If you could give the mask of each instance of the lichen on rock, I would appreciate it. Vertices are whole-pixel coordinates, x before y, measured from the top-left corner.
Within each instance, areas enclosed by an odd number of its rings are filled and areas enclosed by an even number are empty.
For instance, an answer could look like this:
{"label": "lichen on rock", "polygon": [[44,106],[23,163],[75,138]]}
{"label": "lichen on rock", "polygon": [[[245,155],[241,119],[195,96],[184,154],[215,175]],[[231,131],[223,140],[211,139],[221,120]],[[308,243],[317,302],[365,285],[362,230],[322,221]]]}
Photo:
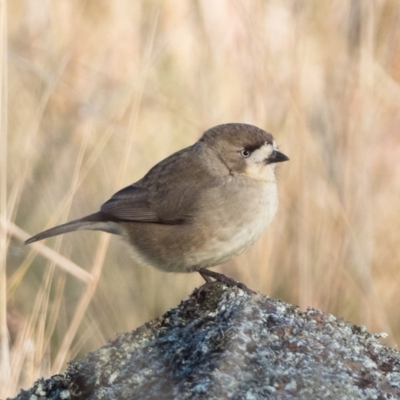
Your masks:
{"label": "lichen on rock", "polygon": [[121,334],[101,348],[89,354],[86,361],[72,361],[65,372],[47,379],[39,379],[32,388],[19,394],[16,399],[221,399],[225,398],[234,399],[395,399],[400,398],[400,353],[383,345],[365,329],[310,308],[304,312],[296,307],[260,294],[250,294],[237,287],[228,287],[215,282],[197,290],[177,307],[132,332]]}

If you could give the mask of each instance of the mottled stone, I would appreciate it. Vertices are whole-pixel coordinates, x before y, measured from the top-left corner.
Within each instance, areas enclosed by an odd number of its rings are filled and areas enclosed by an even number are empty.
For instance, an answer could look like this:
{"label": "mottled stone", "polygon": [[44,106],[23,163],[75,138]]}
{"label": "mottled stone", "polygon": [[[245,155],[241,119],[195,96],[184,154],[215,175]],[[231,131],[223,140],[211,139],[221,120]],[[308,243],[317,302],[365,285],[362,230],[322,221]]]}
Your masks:
{"label": "mottled stone", "polygon": [[32,388],[19,394],[16,399],[185,399],[374,399],[400,399],[400,353],[383,345],[363,327],[359,327],[314,309],[301,311],[296,307],[259,294],[251,295],[236,287],[228,287],[213,283],[194,293],[177,307],[132,332],[121,334],[101,348],[89,354],[87,360],[71,362],[65,372],[47,379],[39,379]]}

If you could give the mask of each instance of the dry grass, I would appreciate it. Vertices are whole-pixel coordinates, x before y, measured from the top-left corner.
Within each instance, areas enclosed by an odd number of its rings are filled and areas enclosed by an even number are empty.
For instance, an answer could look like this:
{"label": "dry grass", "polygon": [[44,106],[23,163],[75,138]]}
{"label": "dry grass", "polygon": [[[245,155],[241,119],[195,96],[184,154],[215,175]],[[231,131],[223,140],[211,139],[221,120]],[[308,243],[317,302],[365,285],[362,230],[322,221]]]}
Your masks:
{"label": "dry grass", "polygon": [[137,265],[124,244],[106,234],[83,232],[49,240],[41,245],[22,247],[22,239],[50,226],[93,212],[116,190],[139,179],[156,162],[175,151],[194,142],[206,128],[220,123],[236,121],[252,123],[271,131],[291,161],[280,167],[280,211],[266,234],[251,250],[220,270],[267,294],[304,307],[309,305],[366,326],[371,332],[388,331],[388,344],[395,345],[400,339],[399,289],[400,267],[400,3],[388,0],[362,1],[206,1],[180,2],[178,7],[175,1],[35,0],[9,0],[0,1],[1,153],[0,309],[1,367],[0,397],[15,394],[20,387],[30,386],[35,378],[62,370],[69,359],[101,345],[116,332],[130,330],[175,305],[202,282],[197,275],[170,275]]}

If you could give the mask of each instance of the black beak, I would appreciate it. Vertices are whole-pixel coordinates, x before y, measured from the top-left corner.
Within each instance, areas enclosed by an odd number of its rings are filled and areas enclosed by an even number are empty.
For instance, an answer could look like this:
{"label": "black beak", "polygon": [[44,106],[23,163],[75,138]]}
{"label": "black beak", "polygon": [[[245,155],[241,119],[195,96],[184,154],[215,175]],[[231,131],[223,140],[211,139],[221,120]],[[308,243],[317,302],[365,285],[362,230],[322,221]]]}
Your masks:
{"label": "black beak", "polygon": [[281,152],[274,150],[267,160],[266,159],[267,164],[269,164],[281,162],[287,161],[290,159],[286,155]]}

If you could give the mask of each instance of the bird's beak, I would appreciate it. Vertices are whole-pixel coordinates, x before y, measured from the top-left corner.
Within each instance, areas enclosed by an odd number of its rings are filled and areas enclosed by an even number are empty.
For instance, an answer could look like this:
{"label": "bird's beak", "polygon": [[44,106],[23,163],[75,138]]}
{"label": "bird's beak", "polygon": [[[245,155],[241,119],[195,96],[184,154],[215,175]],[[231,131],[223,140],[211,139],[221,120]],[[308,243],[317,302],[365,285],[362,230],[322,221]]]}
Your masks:
{"label": "bird's beak", "polygon": [[267,163],[268,164],[282,162],[287,161],[290,159],[285,154],[279,151],[275,150],[271,154],[266,161]]}

